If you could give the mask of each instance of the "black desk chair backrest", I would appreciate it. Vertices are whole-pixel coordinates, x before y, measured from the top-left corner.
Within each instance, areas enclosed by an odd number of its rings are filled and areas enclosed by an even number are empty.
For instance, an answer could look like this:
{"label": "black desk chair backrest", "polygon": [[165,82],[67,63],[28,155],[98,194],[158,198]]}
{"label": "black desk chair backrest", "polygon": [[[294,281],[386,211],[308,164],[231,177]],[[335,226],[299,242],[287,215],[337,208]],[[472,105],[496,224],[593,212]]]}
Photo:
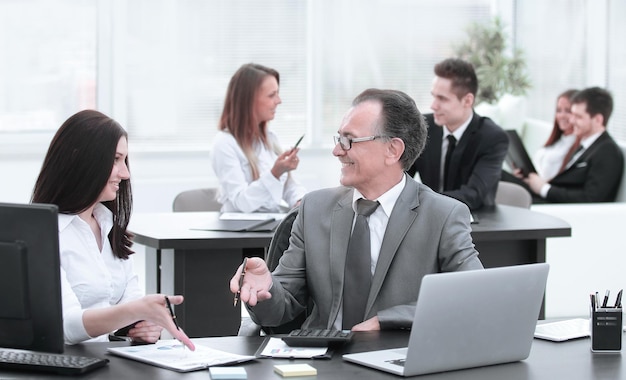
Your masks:
{"label": "black desk chair backrest", "polygon": [[[285,251],[289,246],[289,240],[293,223],[298,213],[299,208],[297,206],[289,212],[277,227],[268,249],[265,260],[271,272],[277,267],[280,259]],[[284,334],[296,329],[300,328],[307,316],[306,310],[293,320],[282,325],[273,327],[261,326],[262,330],[267,334]]]}

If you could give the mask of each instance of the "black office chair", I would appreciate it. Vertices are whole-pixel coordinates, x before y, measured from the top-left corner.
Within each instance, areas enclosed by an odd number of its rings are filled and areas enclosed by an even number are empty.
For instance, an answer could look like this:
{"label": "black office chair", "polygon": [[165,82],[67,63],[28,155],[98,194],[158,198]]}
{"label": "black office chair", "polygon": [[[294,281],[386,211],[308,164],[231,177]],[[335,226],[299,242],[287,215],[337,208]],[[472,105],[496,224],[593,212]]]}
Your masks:
{"label": "black office chair", "polygon": [[[288,212],[282,221],[276,228],[266,255],[265,260],[270,271],[274,271],[278,264],[284,252],[289,246],[289,241],[292,225],[300,209],[296,207]],[[268,335],[289,333],[292,330],[300,328],[307,316],[307,309],[291,321],[281,325],[272,327],[266,326],[260,326],[260,330]],[[245,332],[240,331],[240,335],[258,335],[259,329],[252,329],[247,326]]]}
{"label": "black office chair", "polygon": [[[265,259],[269,269],[272,271],[277,267],[280,259],[285,251],[289,246],[289,237],[290,239],[292,225],[298,213],[299,208],[295,206],[285,217],[277,227],[271,242]],[[275,327],[261,326],[261,328],[267,335],[278,334],[284,334],[296,329],[300,328],[307,316],[307,311],[305,310],[293,320],[284,324]]]}

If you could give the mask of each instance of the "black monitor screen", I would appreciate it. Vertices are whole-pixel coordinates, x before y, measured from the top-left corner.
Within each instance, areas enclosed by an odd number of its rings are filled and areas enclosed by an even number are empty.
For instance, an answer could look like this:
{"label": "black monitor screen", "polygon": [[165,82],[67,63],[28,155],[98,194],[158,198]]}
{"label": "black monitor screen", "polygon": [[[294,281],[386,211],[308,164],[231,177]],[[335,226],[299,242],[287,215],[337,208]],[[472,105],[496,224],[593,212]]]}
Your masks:
{"label": "black monitor screen", "polygon": [[49,352],[62,353],[64,348],[60,274],[57,207],[53,205],[41,204],[16,204],[0,203],[0,347]]}

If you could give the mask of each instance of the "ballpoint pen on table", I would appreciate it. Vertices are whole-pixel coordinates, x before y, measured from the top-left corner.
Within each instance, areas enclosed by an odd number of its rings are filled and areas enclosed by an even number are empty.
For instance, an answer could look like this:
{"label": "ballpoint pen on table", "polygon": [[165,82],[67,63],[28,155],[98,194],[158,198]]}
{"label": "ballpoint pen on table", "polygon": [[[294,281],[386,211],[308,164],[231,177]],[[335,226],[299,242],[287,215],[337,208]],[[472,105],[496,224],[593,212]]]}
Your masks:
{"label": "ballpoint pen on table", "polygon": [[243,282],[246,271],[247,257],[244,257],[242,265],[242,269],[241,274],[239,280],[239,287],[236,294],[235,295],[234,299],[233,306],[236,306],[238,301],[239,301],[241,289],[242,285],[243,287]]}
{"label": "ballpoint pen on table", "polygon": [[[178,331],[179,329],[180,331],[180,327],[177,322],[176,315],[175,315],[171,304],[168,297],[166,295],[165,298],[166,304],[168,308],[173,321]],[[183,344],[182,343],[183,349],[185,349],[185,345]]]}

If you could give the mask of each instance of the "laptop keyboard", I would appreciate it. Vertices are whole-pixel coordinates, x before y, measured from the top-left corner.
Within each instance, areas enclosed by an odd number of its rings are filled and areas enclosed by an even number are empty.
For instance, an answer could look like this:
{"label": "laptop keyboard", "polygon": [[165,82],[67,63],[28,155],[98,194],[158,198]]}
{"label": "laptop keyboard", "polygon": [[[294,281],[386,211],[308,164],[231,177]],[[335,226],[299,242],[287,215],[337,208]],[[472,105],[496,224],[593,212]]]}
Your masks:
{"label": "laptop keyboard", "polygon": [[392,360],[387,360],[386,362],[391,364],[400,366],[404,367],[406,362],[406,359],[396,359]]}
{"label": "laptop keyboard", "polygon": [[66,375],[78,375],[104,366],[108,364],[108,359],[104,359],[63,354],[54,354],[15,350],[0,350],[0,369],[6,369],[26,371],[49,372]]}

